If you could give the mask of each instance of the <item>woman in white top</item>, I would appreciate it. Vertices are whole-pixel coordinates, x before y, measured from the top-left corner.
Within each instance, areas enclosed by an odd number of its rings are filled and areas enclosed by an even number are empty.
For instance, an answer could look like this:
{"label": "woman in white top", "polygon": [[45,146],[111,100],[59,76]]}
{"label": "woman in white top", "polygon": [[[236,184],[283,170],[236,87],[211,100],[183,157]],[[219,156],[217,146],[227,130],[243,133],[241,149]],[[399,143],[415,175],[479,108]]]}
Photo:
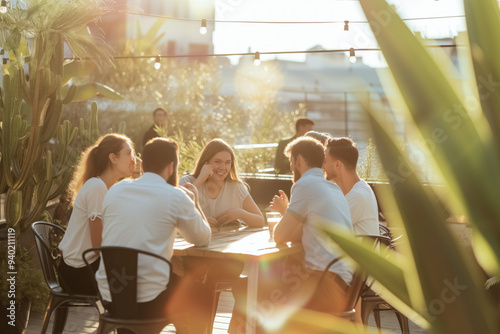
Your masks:
{"label": "woman in white top", "polygon": [[239,220],[244,221],[248,226],[255,227],[264,227],[264,219],[262,214],[249,193],[245,185],[238,175],[235,155],[231,147],[221,139],[214,139],[207,144],[197,161],[195,169],[193,174],[182,177],[179,181],[179,185],[183,185],[190,182],[198,188],[200,205],[211,226],[221,226]]}
{"label": "woman in white top", "polygon": [[[179,185],[191,183],[198,188],[198,196],[200,205],[211,226],[222,226],[240,220],[252,227],[264,227],[264,217],[248,191],[246,186],[238,175],[235,155],[231,147],[221,139],[214,139],[206,145],[198,159],[193,174],[180,178]],[[187,257],[183,259],[185,272],[195,279],[201,279],[206,276],[205,282],[210,286],[216,281],[237,279],[243,269],[243,265],[240,261],[222,260],[210,260],[193,257]]]}
{"label": "woman in white top", "polygon": [[[73,210],[64,236],[59,246],[62,253],[62,260],[57,268],[63,288],[73,293],[88,294],[96,294],[90,275],[82,259],[82,252],[89,248],[100,246],[102,238],[102,204],[107,190],[120,179],[131,176],[135,166],[134,150],[132,141],[128,137],[117,134],[106,134],[98,139],[94,146],[89,147],[82,153],[79,165],[76,169],[70,187],[72,194]],[[99,254],[95,253],[90,260],[94,272],[98,269],[99,261]]]}

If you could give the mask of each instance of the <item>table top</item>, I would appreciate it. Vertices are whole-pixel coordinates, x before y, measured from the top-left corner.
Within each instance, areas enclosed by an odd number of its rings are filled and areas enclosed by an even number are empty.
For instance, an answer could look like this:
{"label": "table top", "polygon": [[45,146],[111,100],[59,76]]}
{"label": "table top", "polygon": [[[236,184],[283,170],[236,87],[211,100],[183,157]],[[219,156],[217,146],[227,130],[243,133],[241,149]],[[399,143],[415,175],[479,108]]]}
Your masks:
{"label": "table top", "polygon": [[187,242],[179,235],[176,237],[174,245],[174,255],[181,256],[192,256],[216,258],[231,258],[243,260],[248,260],[253,258],[258,259],[278,257],[285,255],[298,253],[302,251],[302,244],[293,244],[289,243],[277,246],[275,242],[270,240],[269,232],[267,227],[261,228],[254,228],[243,226],[225,226],[221,228],[212,228],[212,239],[209,246],[197,247],[192,244]]}

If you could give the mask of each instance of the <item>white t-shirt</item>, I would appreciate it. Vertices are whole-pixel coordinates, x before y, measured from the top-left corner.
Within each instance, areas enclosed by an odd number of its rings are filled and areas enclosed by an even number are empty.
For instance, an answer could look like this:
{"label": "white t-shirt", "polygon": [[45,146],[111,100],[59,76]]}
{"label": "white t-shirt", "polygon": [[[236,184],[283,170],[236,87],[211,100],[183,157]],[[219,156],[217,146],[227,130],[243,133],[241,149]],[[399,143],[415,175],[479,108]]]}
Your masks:
{"label": "white t-shirt", "polygon": [[[303,228],[302,243],[305,253],[305,267],[315,270],[323,271],[330,262],[342,254],[338,251],[333,249],[326,249],[319,240],[329,241],[328,237],[317,230],[316,223],[326,223],[333,227],[344,229],[352,233],[352,227],[349,209],[346,199],[338,185],[325,179],[323,172],[320,168],[313,168],[306,171],[296,183],[292,186],[290,202],[287,212],[293,215],[303,222]],[[345,262],[341,260],[330,267],[331,271],[341,276],[346,283],[350,284],[352,277],[352,269],[346,266]]]}
{"label": "white t-shirt", "polygon": [[379,235],[378,209],[376,197],[372,189],[364,180],[359,180],[345,197],[349,205],[353,228],[355,234],[374,235]]}
{"label": "white t-shirt", "polygon": [[[82,259],[82,253],[87,249],[92,248],[90,229],[90,224],[97,218],[102,218],[102,204],[105,196],[108,190],[106,184],[98,177],[88,179],[78,193],[75,199],[72,213],[69,221],[68,226],[63,238],[58,247],[62,252],[64,262],[68,265],[75,268],[80,268],[86,266]],[[90,263],[94,262],[99,256],[96,254],[88,258]]]}
{"label": "white t-shirt", "polygon": [[[208,217],[216,218],[221,213],[227,210],[235,208],[243,208],[243,203],[246,197],[249,196],[249,193],[245,185],[244,185],[239,182],[230,180],[232,181],[225,181],[223,186],[218,195],[217,198],[213,199],[209,198],[205,190],[205,184],[202,184],[198,191],[198,195],[200,205],[205,215]],[[196,178],[190,175],[180,177],[179,185],[183,185],[187,183],[193,183]]]}
{"label": "white t-shirt", "polygon": [[[162,177],[154,173],[144,173],[141,178],[134,180],[123,180],[109,189],[103,204],[103,223],[102,246],[121,246],[139,249],[160,255],[170,260],[173,253],[173,246],[177,232],[181,233],[185,240],[198,246],[204,246],[209,244],[211,237],[211,230],[208,223],[204,222],[193,201],[181,190],[168,184]],[[137,302],[144,302],[151,301],[166,289],[169,278],[169,269],[166,263],[158,259],[144,256],[140,256],[138,260],[138,281]],[[105,300],[111,300],[103,261],[101,261],[96,277],[101,294]]]}

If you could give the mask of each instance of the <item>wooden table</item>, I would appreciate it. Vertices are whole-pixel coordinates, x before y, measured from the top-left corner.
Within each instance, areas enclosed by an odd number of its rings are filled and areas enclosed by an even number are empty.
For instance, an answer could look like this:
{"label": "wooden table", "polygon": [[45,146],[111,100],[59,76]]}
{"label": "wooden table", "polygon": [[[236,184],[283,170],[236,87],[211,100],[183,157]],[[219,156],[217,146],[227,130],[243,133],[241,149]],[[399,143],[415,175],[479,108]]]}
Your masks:
{"label": "wooden table", "polygon": [[273,260],[287,255],[296,254],[302,252],[302,246],[299,244],[286,244],[277,246],[270,238],[267,227],[263,228],[235,227],[228,226],[220,229],[216,228],[212,229],[212,239],[210,245],[205,247],[197,247],[185,241],[182,237],[178,236],[175,241],[174,246],[174,255],[179,256],[194,256],[212,258],[224,258],[237,259],[244,262],[248,273],[247,304],[247,316],[246,333],[255,333],[256,325],[255,315],[257,314],[257,290],[259,275],[259,262]]}

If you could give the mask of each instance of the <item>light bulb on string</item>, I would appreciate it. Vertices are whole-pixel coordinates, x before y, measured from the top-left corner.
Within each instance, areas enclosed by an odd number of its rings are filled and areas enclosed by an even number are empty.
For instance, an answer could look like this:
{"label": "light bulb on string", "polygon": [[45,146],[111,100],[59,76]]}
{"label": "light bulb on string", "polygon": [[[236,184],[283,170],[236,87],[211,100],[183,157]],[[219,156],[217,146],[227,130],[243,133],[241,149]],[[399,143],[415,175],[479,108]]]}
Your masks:
{"label": "light bulb on string", "polygon": [[157,68],[157,70],[161,68],[160,58],[161,59],[160,55],[159,54],[157,57],[156,55],[156,60],[154,66],[156,70]]}
{"label": "light bulb on string", "polygon": [[350,57],[349,59],[351,63],[355,63],[357,59],[356,58],[355,52],[354,48],[350,48],[349,53]]}
{"label": "light bulb on string", "polygon": [[260,53],[259,52],[255,52],[254,64],[255,66],[259,66],[261,63],[260,57]]}
{"label": "light bulb on string", "polygon": [[207,28],[206,19],[202,19],[201,23],[200,32],[203,36],[204,35],[207,33]]}
{"label": "light bulb on string", "polygon": [[349,31],[349,21],[347,20],[343,22],[345,23],[344,27],[344,31],[347,32]]}
{"label": "light bulb on string", "polygon": [[0,6],[0,13],[3,14],[7,12],[7,4],[6,0],[2,0]]}

